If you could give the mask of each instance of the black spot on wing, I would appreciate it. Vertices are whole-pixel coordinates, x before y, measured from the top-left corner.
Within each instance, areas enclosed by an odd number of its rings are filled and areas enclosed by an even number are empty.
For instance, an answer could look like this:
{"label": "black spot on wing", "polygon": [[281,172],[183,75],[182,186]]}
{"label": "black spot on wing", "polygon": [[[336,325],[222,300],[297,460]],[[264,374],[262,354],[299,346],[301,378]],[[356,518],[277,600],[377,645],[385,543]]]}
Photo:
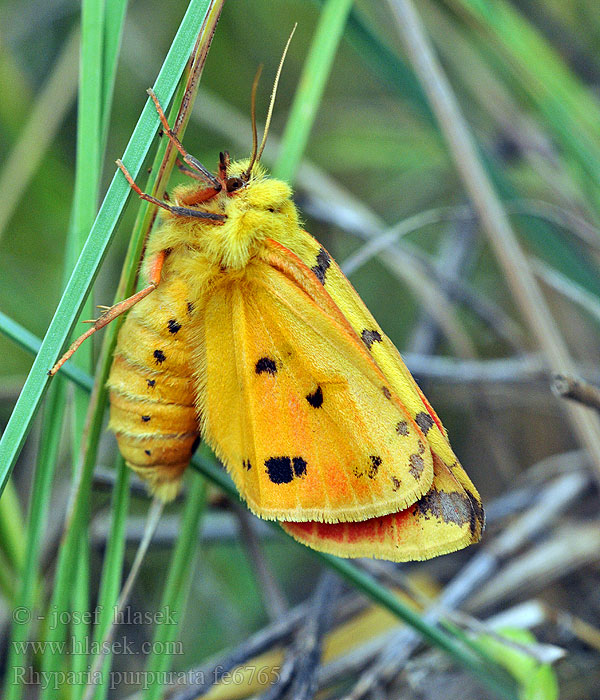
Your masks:
{"label": "black spot on wing", "polygon": [[266,470],[271,481],[276,484],[290,483],[294,477],[301,477],[305,475],[307,467],[306,461],[300,457],[273,457],[265,461]]}
{"label": "black spot on wing", "polygon": [[429,413],[424,412],[420,412],[415,416],[415,421],[425,435],[430,430],[434,423],[433,419]]}
{"label": "black spot on wing", "polygon": [[145,422],[149,422],[151,420],[151,416],[146,415],[142,415],[141,418],[142,421]]}
{"label": "black spot on wing", "polygon": [[275,484],[289,483],[293,480],[293,475],[291,459],[288,457],[274,457],[265,461],[265,464],[269,478]]}
{"label": "black spot on wing", "polygon": [[391,478],[393,491],[398,491],[401,485],[400,481],[397,477],[393,476]]}
{"label": "black spot on wing", "polygon": [[408,424],[406,420],[403,420],[398,422],[396,426],[396,431],[398,435],[403,436],[408,436],[409,434],[409,429]]}
{"label": "black spot on wing", "polygon": [[391,393],[388,387],[387,386],[383,386],[382,389],[383,395],[384,393],[385,398],[390,399],[391,399]]}
{"label": "black spot on wing", "polygon": [[187,303],[187,313],[189,314],[193,313],[194,309],[194,305],[193,302],[189,301]]}
{"label": "black spot on wing", "polygon": [[147,456],[150,456],[151,455],[151,451],[149,449],[145,449],[144,451]]}
{"label": "black spot on wing", "polygon": [[154,388],[156,383],[156,380],[152,379],[148,379],[147,382],[147,386],[151,388]]}
{"label": "black spot on wing", "polygon": [[181,324],[179,323],[174,319],[170,319],[167,324],[169,332],[172,334],[176,334],[181,328]]}
{"label": "black spot on wing", "polygon": [[306,398],[309,404],[315,408],[321,407],[323,403],[323,394],[322,390],[319,385],[316,390],[312,393],[307,395]]}
{"label": "black spot on wing", "polygon": [[372,455],[369,458],[371,463],[367,471],[367,476],[372,479],[376,476],[378,470],[382,463],[382,460],[380,456]]}
{"label": "black spot on wing", "polygon": [[166,359],[166,357],[162,350],[158,349],[153,351],[153,355],[157,364],[162,364]]}
{"label": "black spot on wing", "polygon": [[331,258],[327,252],[324,248],[320,248],[320,249],[317,255],[317,264],[311,268],[311,269],[323,285],[325,284],[325,279],[326,273],[331,263]]}
{"label": "black spot on wing", "polygon": [[412,476],[418,481],[424,469],[424,461],[422,457],[418,454],[415,453],[410,455],[409,459],[409,463],[410,467],[409,470]]}
{"label": "black spot on wing", "polygon": [[302,477],[306,473],[307,465],[306,461],[300,457],[294,457],[292,460],[294,473],[296,477]]}
{"label": "black spot on wing", "polygon": [[248,472],[252,467],[252,465],[249,459],[247,460],[243,460],[242,463],[243,468],[247,470]]}
{"label": "black spot on wing", "polygon": [[361,333],[361,337],[366,346],[370,350],[374,342],[382,342],[382,337],[380,333],[376,330],[364,329]]}
{"label": "black spot on wing", "polygon": [[275,375],[277,371],[276,361],[271,358],[267,357],[262,357],[256,362],[255,369],[256,374],[269,373],[267,374]]}
{"label": "black spot on wing", "polygon": [[377,474],[378,470],[382,463],[382,457],[375,455],[370,455],[368,465],[360,466],[356,466],[353,468],[353,472],[356,477],[359,478],[366,476],[372,480]]}

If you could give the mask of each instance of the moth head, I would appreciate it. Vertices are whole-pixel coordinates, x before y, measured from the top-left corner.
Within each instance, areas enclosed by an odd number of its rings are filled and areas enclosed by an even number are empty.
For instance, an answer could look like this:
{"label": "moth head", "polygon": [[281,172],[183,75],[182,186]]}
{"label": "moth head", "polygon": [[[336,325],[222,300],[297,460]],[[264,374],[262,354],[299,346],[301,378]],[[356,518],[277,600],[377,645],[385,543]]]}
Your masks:
{"label": "moth head", "polygon": [[[239,179],[243,184],[233,192],[227,210],[233,214],[234,209],[244,216],[245,225],[251,229],[263,231],[267,235],[273,234],[276,228],[297,224],[297,211],[292,199],[292,191],[289,185],[282,181],[269,177],[262,165],[256,162],[248,172],[249,160],[241,160],[231,164],[228,173],[228,180]],[[249,172],[248,180],[244,180],[244,174]]]}

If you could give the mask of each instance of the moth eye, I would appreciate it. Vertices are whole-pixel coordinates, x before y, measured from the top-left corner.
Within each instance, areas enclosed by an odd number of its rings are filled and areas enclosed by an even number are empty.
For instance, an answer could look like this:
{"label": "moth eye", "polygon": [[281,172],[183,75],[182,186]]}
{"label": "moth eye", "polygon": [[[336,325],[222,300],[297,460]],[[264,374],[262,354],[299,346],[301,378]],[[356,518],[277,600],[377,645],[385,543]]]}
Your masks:
{"label": "moth eye", "polygon": [[237,177],[227,178],[226,184],[226,188],[227,192],[232,192],[237,190],[241,188],[244,184],[243,180]]}

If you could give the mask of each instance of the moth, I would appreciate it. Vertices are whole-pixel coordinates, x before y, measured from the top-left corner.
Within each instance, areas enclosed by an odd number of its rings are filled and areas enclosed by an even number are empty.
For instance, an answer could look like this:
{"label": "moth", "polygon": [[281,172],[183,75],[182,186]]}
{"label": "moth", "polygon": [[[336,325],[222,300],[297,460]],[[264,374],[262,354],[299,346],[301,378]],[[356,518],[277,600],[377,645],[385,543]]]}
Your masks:
{"label": "moth", "polygon": [[144,479],[159,498],[170,501],[177,493],[183,474],[201,438],[209,444],[228,471],[250,509],[261,518],[278,520],[289,534],[312,548],[344,557],[374,557],[397,561],[424,559],[459,549],[479,540],[485,523],[480,497],[453,452],[444,427],[390,341],[326,249],[301,227],[289,185],[268,176],[260,161],[268,128],[258,148],[255,124],[251,158],[234,162],[223,152],[215,175],[188,154],[171,130],[156,95],[149,90],[167,136],[179,150],[192,183],[175,187],[167,204],[141,192],[120,160],[116,162],[136,194],[164,209],[161,225],[148,240],[144,266],[149,286],[107,311],[96,327],[129,310],[120,332],[108,383],[110,391],[110,428],[128,465]]}

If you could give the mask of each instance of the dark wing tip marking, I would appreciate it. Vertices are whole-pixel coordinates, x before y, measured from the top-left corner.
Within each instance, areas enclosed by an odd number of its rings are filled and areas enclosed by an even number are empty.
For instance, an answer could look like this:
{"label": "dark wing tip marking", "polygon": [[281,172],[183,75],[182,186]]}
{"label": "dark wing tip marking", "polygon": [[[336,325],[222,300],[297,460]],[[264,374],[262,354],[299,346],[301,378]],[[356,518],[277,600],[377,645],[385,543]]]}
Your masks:
{"label": "dark wing tip marking", "polygon": [[276,362],[272,358],[266,357],[262,357],[256,362],[255,369],[256,374],[269,373],[267,374],[275,375],[277,371],[277,367]]}
{"label": "dark wing tip marking", "polygon": [[319,385],[316,390],[312,393],[307,395],[306,399],[311,406],[315,408],[320,408],[323,403],[323,394],[321,386]]}
{"label": "dark wing tip marking", "polygon": [[472,500],[469,495],[456,492],[448,492],[432,489],[419,500],[416,504],[419,512],[426,517],[430,515],[446,523],[452,523],[462,526],[468,523],[473,531],[473,512],[474,512]]}
{"label": "dark wing tip marking", "polygon": [[167,327],[168,325],[168,331],[172,334],[176,334],[181,328],[182,327],[180,323],[179,323],[174,319],[170,319],[168,322]]}
{"label": "dark wing tip marking", "polygon": [[425,412],[419,412],[415,417],[415,421],[425,435],[430,430],[434,423],[434,421],[430,414]]}
{"label": "dark wing tip marking", "polygon": [[368,349],[370,350],[374,342],[382,342],[382,337],[380,333],[376,330],[364,329],[361,333],[361,338],[365,344]]}
{"label": "dark wing tip marking", "polygon": [[325,284],[325,279],[326,273],[331,264],[331,258],[327,251],[323,248],[320,248],[318,254],[317,253],[316,265],[311,268],[311,269],[323,285]]}
{"label": "dark wing tip marking", "polygon": [[471,532],[473,536],[478,535],[480,536],[485,527],[485,515],[484,510],[480,502],[469,490],[465,488],[466,495],[470,503],[471,508],[470,525]]}

